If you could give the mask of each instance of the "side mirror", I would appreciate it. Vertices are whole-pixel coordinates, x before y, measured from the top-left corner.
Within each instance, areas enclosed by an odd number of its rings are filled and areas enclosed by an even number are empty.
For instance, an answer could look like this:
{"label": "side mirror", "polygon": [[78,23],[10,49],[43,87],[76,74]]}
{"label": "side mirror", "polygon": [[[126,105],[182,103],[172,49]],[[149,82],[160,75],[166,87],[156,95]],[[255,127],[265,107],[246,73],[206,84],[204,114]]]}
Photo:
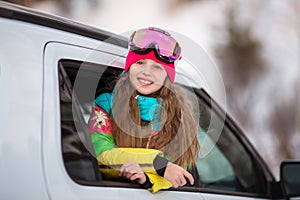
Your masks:
{"label": "side mirror", "polygon": [[283,191],[284,194],[288,199],[292,197],[300,197],[300,161],[285,161],[281,163],[280,170],[280,176],[281,184]]}

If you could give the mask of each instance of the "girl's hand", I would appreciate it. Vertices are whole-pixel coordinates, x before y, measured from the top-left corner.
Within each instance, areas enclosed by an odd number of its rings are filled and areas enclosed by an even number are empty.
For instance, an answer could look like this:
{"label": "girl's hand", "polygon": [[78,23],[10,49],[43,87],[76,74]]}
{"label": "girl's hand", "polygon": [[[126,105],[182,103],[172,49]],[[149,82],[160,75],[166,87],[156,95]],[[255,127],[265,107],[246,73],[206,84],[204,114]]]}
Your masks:
{"label": "girl's hand", "polygon": [[146,182],[146,176],[139,165],[140,164],[138,164],[134,162],[129,162],[124,164],[123,164],[120,169],[119,176],[123,177],[124,178],[129,179],[129,180],[137,182],[138,184],[142,184]]}
{"label": "girl's hand", "polygon": [[172,183],[174,188],[177,188],[181,186],[184,186],[187,182],[185,178],[187,178],[190,182],[192,186],[194,183],[194,179],[192,175],[187,171],[181,167],[177,165],[170,162],[168,162],[164,175],[164,179],[165,178]]}

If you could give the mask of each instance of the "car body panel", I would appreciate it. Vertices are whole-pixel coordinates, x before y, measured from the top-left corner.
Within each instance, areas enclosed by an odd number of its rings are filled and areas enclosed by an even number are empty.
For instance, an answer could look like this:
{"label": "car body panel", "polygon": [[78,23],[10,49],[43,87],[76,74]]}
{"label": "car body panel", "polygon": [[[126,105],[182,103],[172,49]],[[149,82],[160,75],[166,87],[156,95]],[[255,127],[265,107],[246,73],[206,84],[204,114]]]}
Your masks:
{"label": "car body panel", "polygon": [[6,27],[1,29],[0,38],[1,47],[0,50],[1,70],[0,81],[0,91],[1,95],[0,102],[1,118],[0,122],[1,132],[1,137],[0,141],[1,145],[0,155],[1,159],[0,169],[1,173],[1,197],[12,197],[9,199],[20,199],[26,197],[34,199],[46,199],[48,198],[43,175],[42,161],[41,140],[42,98],[42,68],[43,44],[35,42],[35,38],[31,29],[31,25],[25,23],[12,21],[0,18],[1,27]]}

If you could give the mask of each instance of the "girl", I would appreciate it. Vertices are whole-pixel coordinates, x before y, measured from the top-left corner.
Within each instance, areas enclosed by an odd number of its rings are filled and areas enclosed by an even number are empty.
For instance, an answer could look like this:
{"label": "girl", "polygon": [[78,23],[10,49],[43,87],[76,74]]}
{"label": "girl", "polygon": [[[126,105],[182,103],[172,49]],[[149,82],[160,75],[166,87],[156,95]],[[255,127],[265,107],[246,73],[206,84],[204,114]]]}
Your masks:
{"label": "girl", "polygon": [[129,51],[126,58],[125,69],[115,87],[113,93],[105,93],[98,96],[94,102],[93,110],[89,122],[89,127],[99,166],[104,176],[110,178],[119,176],[136,182],[153,192],[172,187],[176,188],[188,184],[193,185],[195,179],[189,171],[195,168],[195,160],[200,148],[196,135],[197,131],[197,124],[192,115],[192,106],[187,100],[183,89],[179,86],[174,84],[175,72],[175,61],[180,59],[181,48],[175,39],[166,31],[151,27],[135,31],[131,36],[129,42]]}

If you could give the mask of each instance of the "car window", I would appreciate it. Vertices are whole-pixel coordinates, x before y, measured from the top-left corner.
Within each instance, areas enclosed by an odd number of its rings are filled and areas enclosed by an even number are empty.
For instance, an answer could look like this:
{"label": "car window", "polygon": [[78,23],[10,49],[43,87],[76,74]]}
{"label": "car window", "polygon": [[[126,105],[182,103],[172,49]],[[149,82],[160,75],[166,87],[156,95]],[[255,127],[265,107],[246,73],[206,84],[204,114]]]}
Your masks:
{"label": "car window", "polygon": [[[250,193],[257,194],[266,194],[265,178],[262,176],[263,172],[256,160],[246,147],[241,138],[238,136],[237,129],[234,129],[234,125],[227,118],[225,122],[222,121],[223,117],[218,117],[218,112],[210,103],[202,98],[198,98],[202,113],[200,115],[203,119],[199,121],[201,129],[198,134],[198,138],[203,153],[197,160],[197,168],[202,183],[202,187],[207,188],[229,191]],[[199,95],[206,96],[205,92],[198,90]],[[223,128],[219,128],[221,124]],[[228,125],[231,123],[232,126]]]}
{"label": "car window", "polygon": [[[222,187],[224,189],[233,190],[234,188],[235,187],[229,186],[232,184],[225,184],[225,182],[234,182],[236,177],[233,169],[230,163],[223,153],[222,152],[217,146],[215,146],[206,154],[208,155],[200,156],[197,160],[197,168],[200,175],[201,173],[201,180],[203,184],[203,187],[214,188]],[[211,146],[215,145],[215,142],[211,139],[209,137],[205,131],[201,131],[198,135],[198,139],[201,145],[202,144],[203,144],[204,139],[206,144],[207,142],[207,146]],[[220,182],[223,181],[222,185]],[[206,150],[201,150],[204,151]]]}
{"label": "car window", "polygon": [[[66,169],[71,178],[77,182],[92,185],[104,185],[100,183],[114,185],[114,182],[105,182],[98,170],[97,162],[87,129],[87,125],[93,101],[99,94],[112,91],[115,83],[116,78],[122,71],[122,69],[104,65],[67,60],[61,60],[59,64],[59,78],[61,119],[62,147],[63,157]],[[214,137],[217,131],[220,131],[219,125],[224,124],[208,101],[203,99],[203,96],[207,95],[203,90],[197,89],[193,89],[193,93],[195,93],[198,100],[199,108],[199,129],[198,138],[201,148],[201,154],[197,160],[197,166],[196,173],[200,183],[202,188],[224,191],[235,192],[241,192],[257,194],[263,194],[265,190],[264,182],[259,169],[258,165],[255,160],[241,142],[234,131],[229,127],[227,123],[222,127],[220,137]],[[78,95],[78,88],[74,88],[80,70],[80,74],[81,82],[92,82],[97,83],[94,96],[90,97],[85,97],[85,95]],[[133,184],[122,185],[120,186],[131,187],[138,187]],[[180,188],[189,192],[190,188]],[[98,75],[101,74],[101,79]]]}
{"label": "car window", "polygon": [[84,116],[86,112],[83,108],[78,101],[73,101],[76,99],[73,90],[73,86],[74,80],[69,78],[77,77],[76,76],[78,69],[72,67],[68,68],[68,74],[64,66],[62,61],[59,65],[59,75],[60,97],[61,123],[62,147],[63,157],[65,166],[67,171],[74,181],[97,181],[101,179],[101,177],[98,171],[97,163],[94,157],[93,150],[91,143],[87,134],[87,129]]}

